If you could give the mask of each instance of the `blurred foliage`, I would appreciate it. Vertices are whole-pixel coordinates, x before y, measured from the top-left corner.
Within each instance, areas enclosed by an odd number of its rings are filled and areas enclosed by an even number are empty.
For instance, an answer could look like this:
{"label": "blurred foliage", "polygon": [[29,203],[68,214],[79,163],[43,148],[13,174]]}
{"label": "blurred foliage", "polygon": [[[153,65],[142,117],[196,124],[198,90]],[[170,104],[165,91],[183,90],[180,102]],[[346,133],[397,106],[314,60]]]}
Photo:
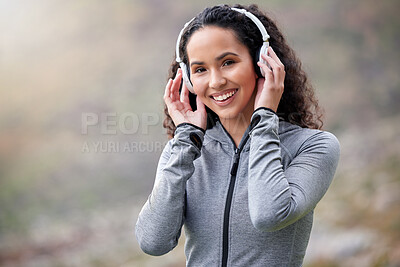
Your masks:
{"label": "blurred foliage", "polygon": [[[216,1],[187,1],[135,0],[101,1],[0,0],[0,265],[21,266],[184,266],[182,237],[177,249],[162,257],[150,257],[139,251],[133,232],[136,217],[151,189],[158,157],[167,138],[162,128],[163,110],[162,96],[168,69],[173,57],[176,38],[183,24],[205,7],[220,3]],[[392,0],[375,1],[371,0],[302,1],[273,0],[266,1],[240,1],[244,4],[256,3],[276,20],[301,59],[315,87],[321,104],[326,110],[325,128],[339,137],[342,151],[341,160],[334,183],[315,211],[316,220],[305,262],[305,266],[396,266],[400,265],[400,129],[400,75],[400,31],[399,2]],[[100,120],[84,134],[84,120],[88,114]],[[138,129],[133,133],[126,134],[124,126]],[[107,134],[108,129],[116,132]]]}

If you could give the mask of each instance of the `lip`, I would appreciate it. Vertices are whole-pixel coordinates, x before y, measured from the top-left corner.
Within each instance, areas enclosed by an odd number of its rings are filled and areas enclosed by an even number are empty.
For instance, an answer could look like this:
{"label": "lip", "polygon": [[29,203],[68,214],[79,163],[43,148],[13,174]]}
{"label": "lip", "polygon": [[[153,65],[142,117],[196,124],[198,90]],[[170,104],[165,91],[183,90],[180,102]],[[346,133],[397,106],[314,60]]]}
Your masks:
{"label": "lip", "polygon": [[[229,104],[235,99],[238,89],[236,88],[234,89],[229,89],[222,91],[222,92],[210,95],[211,100],[217,105],[220,106],[225,106]],[[213,97],[218,97],[231,92],[235,92],[231,97],[224,101],[219,101],[214,99]]]}
{"label": "lip", "polygon": [[231,89],[227,89],[221,92],[209,95],[211,96],[209,97],[218,97],[231,92],[236,91],[238,90],[235,88]]}

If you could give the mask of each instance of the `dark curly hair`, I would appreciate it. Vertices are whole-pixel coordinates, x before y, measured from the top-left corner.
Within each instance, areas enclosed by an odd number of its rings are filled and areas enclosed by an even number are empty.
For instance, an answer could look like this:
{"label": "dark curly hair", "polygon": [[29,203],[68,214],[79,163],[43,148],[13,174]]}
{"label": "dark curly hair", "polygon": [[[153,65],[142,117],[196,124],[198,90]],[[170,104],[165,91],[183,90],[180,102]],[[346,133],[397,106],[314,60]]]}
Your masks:
{"label": "dark curly hair", "polygon": [[[323,124],[322,117],[322,111],[318,104],[312,85],[310,83],[306,74],[302,69],[301,63],[294,51],[290,48],[281,32],[276,25],[276,23],[259,10],[257,5],[244,6],[242,5],[234,5],[233,7],[245,9],[253,14],[262,22],[270,36],[269,43],[285,67],[284,91],[278,107],[277,114],[281,119],[305,128],[321,129]],[[232,30],[239,41],[247,47],[251,55],[255,60],[257,57],[256,53],[263,44],[261,33],[255,24],[243,14],[232,10],[229,5],[219,5],[204,10],[195,17],[185,30],[182,36],[180,46],[180,53],[183,57],[183,61],[188,65],[188,57],[186,51],[187,44],[191,36],[198,30],[207,26],[216,26]],[[164,108],[165,118],[163,124],[167,131],[169,137],[173,137],[176,128],[171,118],[165,104]],[[208,116],[207,128],[211,128],[215,123],[216,114],[206,107]],[[179,67],[178,63],[174,61],[170,67],[168,78],[174,78]],[[190,94],[189,97],[192,108],[196,108],[195,94]],[[255,70],[260,70],[254,59]]]}

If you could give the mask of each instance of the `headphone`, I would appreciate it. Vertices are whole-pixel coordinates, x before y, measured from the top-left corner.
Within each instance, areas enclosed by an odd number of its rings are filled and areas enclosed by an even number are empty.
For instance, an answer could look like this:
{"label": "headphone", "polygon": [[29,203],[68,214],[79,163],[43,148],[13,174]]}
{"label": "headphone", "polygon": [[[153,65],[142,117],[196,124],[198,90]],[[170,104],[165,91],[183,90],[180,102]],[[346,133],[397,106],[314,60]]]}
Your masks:
{"label": "headphone", "polygon": [[[232,8],[230,9],[240,13],[241,13],[253,21],[253,22],[258,28],[262,35],[263,43],[260,49],[257,53],[256,59],[262,63],[267,64],[267,62],[260,56],[263,54],[267,55],[267,50],[269,46],[269,39],[270,37],[261,21],[253,14],[244,9]],[[182,71],[182,76],[185,83],[190,92],[194,94],[193,86],[190,80],[190,70],[182,60],[180,56],[179,49],[180,42],[184,31],[187,27],[195,18],[193,18],[188,22],[187,22],[179,33],[176,45],[176,62],[178,62]],[[260,66],[260,72],[263,77],[266,75]]]}

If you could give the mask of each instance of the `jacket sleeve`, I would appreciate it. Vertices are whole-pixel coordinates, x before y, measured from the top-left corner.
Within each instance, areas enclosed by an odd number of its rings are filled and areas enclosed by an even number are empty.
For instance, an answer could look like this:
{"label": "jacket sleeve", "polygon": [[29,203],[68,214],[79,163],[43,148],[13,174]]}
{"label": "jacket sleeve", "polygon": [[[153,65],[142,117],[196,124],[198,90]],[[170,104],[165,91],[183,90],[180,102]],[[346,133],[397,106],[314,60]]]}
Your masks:
{"label": "jacket sleeve", "polygon": [[184,219],[186,181],[191,177],[194,171],[194,166],[193,161],[200,156],[200,151],[204,135],[204,131],[190,124],[180,124],[175,131],[175,137],[168,142],[162,153],[158,164],[154,186],[151,193],[139,214],[135,229],[136,238],[142,250],[146,253],[152,255],[162,255],[170,251],[177,245]]}
{"label": "jacket sleeve", "polygon": [[252,118],[251,141],[250,148],[248,189],[250,217],[254,226],[261,231],[274,231],[279,230],[293,223],[314,209],[327,190],[333,178],[338,163],[340,151],[339,143],[334,135],[323,131],[316,131],[303,142],[289,166],[284,171],[281,162],[281,151],[280,140],[278,136],[278,128],[279,120],[276,114],[266,109],[255,110]]}

